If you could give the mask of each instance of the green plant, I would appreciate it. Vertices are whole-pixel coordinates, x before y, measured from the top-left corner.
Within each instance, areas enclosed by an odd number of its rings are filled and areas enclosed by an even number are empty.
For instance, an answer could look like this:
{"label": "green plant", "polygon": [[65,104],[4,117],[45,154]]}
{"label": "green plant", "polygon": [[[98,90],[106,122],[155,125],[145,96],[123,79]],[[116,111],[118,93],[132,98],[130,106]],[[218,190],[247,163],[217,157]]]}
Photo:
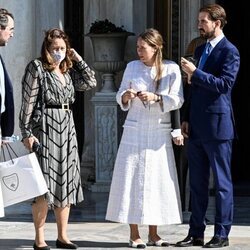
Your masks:
{"label": "green plant", "polygon": [[124,26],[118,27],[107,19],[103,20],[97,20],[93,23],[91,23],[91,27],[90,28],[89,33],[99,34],[106,33],[112,33],[127,32],[124,28]]}

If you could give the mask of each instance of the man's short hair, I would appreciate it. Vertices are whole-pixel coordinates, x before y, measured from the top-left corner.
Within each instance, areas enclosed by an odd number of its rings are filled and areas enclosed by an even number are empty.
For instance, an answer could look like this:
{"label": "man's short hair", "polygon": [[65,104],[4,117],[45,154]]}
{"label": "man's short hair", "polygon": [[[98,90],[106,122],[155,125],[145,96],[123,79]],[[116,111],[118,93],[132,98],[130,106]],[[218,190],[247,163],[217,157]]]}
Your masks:
{"label": "man's short hair", "polygon": [[1,28],[5,29],[7,27],[8,23],[8,16],[10,16],[14,21],[14,17],[13,14],[12,14],[7,10],[3,8],[0,8],[0,24]]}

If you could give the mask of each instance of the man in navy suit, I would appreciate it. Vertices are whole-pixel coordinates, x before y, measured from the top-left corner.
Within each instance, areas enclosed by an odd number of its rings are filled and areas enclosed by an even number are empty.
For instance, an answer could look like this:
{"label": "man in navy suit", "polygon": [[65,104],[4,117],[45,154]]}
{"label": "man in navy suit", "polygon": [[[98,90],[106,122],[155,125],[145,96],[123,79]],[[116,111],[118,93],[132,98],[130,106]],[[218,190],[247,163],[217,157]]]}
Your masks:
{"label": "man in navy suit", "polygon": [[[183,240],[176,243],[178,247],[201,246],[208,248],[215,248],[229,246],[228,236],[231,228],[233,217],[233,189],[231,175],[231,164],[232,142],[235,137],[235,126],[231,98],[231,93],[239,70],[240,62],[240,56],[236,47],[226,39],[223,33],[223,28],[226,23],[226,14],[224,9],[219,5],[213,4],[201,8],[198,17],[198,26],[201,36],[207,40],[207,44],[202,45],[196,48],[194,56],[197,62],[197,68],[193,63],[181,58],[181,65],[182,69],[188,76],[190,87],[190,98],[187,106],[188,111],[185,116],[182,125],[183,135],[189,138],[188,147],[188,159],[190,179],[191,203],[191,207],[192,213],[190,219],[188,236]],[[209,184],[210,166],[212,170],[215,184],[216,213],[215,216],[214,235],[211,240],[204,245],[204,232],[206,227],[205,216],[208,204],[209,194]]]}
{"label": "man in navy suit", "polygon": [[[1,56],[0,57],[0,146],[1,144],[1,139],[3,143],[8,141],[12,135],[14,131],[14,110],[13,91],[13,87]],[[13,15],[6,10],[7,9],[0,8],[0,46],[6,46],[9,40],[9,39],[13,37],[14,27],[14,19]]]}

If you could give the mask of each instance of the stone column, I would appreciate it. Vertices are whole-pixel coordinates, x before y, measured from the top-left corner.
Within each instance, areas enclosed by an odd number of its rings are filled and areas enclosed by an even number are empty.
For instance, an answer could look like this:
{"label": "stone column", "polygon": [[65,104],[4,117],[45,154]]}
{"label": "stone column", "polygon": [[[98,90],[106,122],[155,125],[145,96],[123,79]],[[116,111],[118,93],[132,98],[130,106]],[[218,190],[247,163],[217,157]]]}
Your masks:
{"label": "stone column", "polygon": [[103,92],[97,92],[91,100],[94,106],[95,130],[95,175],[96,179],[94,184],[92,185],[91,190],[94,192],[109,192],[111,180],[112,178],[113,168],[116,156],[118,144],[117,111],[116,92],[111,92],[107,93]]}

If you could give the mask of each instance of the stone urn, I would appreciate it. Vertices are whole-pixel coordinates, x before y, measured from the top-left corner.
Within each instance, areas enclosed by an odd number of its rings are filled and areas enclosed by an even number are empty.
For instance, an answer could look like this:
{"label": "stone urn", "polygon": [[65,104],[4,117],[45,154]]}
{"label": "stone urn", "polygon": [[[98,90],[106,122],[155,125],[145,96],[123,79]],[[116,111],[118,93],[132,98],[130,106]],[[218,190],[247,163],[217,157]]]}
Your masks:
{"label": "stone urn", "polygon": [[89,37],[92,43],[94,59],[92,65],[94,69],[100,72],[102,77],[102,87],[91,99],[94,106],[95,132],[95,182],[91,187],[92,192],[108,192],[110,187],[115,159],[116,157],[118,145],[118,114],[119,110],[116,98],[116,90],[114,78],[115,73],[125,69],[127,63],[124,61],[125,47],[128,36],[135,34],[125,31],[123,27],[124,26],[118,27],[106,19],[99,21],[95,21],[91,26],[89,32],[86,36]]}
{"label": "stone urn", "polygon": [[93,68],[102,73],[102,77],[103,83],[100,92],[104,93],[115,92],[117,91],[114,81],[114,74],[126,68],[126,62],[124,61],[124,57],[126,41],[128,36],[135,35],[130,32],[112,32],[108,33],[98,34],[92,33],[88,33],[86,36],[90,38],[92,43],[94,58]]}

